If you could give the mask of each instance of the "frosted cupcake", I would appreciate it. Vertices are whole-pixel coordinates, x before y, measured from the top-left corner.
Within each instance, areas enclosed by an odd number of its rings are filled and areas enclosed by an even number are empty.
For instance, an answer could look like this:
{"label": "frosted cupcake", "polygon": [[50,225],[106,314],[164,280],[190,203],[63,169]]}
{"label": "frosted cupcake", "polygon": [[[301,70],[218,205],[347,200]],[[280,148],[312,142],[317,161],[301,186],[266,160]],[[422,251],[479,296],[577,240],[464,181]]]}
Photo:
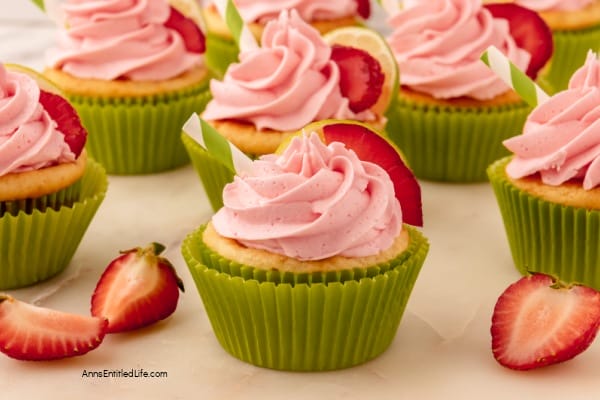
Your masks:
{"label": "frosted cupcake", "polygon": [[317,134],[308,132],[303,136],[295,137],[281,155],[268,155],[254,161],[252,168],[229,184],[223,192],[225,206],[216,213],[210,222],[188,236],[184,242],[182,252],[194,279],[217,338],[225,350],[237,358],[258,366],[283,370],[308,371],[340,369],[366,362],[385,351],[394,337],[413,286],[428,251],[428,243],[418,230],[403,223],[403,209],[395,194],[394,184],[385,169],[376,164],[362,161],[340,141],[325,145]]}
{"label": "frosted cupcake", "polygon": [[590,51],[584,66],[577,70],[570,80],[568,89],[558,93],[532,111],[527,120],[522,135],[508,139],[504,143],[513,154],[494,163],[487,170],[498,201],[515,265],[521,273],[540,272],[552,275],[564,282],[576,282],[600,289],[600,166],[600,60]]}
{"label": "frosted cupcake", "polygon": [[89,2],[78,0],[68,0],[61,6],[64,13],[64,26],[60,26],[57,47],[48,51],[46,75],[60,86],[77,110],[90,134],[87,146],[89,153],[104,165],[110,174],[138,174],[159,172],[187,164],[189,159],[180,139],[181,129],[188,116],[203,109],[210,95],[208,91],[209,73],[203,64],[204,38],[197,25],[164,0],[109,1]]}
{"label": "frosted cupcake", "polygon": [[[106,174],[100,165],[87,157],[84,148],[87,133],[82,127],[74,110],[64,98],[47,81],[36,81],[40,77],[23,67],[11,65],[6,68],[0,63],[0,231],[2,235],[0,242],[0,289],[14,289],[42,281],[62,271],[68,264],[95,213],[104,197],[107,185]],[[45,86],[40,90],[40,82]]]}
{"label": "frosted cupcake", "polygon": [[[401,87],[396,104],[390,107],[387,131],[391,139],[402,149],[415,173],[420,178],[439,181],[461,182],[484,181],[486,167],[494,160],[507,153],[500,142],[516,131],[520,131],[530,109],[519,96],[486,67],[480,59],[481,54],[490,46],[495,46],[522,70],[527,70],[530,63],[543,64],[549,55],[547,48],[537,43],[535,55],[519,45],[523,38],[512,36],[510,20],[497,18],[477,0],[431,0],[402,10],[388,20],[393,32],[387,38],[401,71]],[[546,37],[551,51],[551,36],[542,20],[533,12],[519,7],[524,13],[520,22],[522,28],[531,20],[537,30],[527,31],[533,40]]]}
{"label": "frosted cupcake", "polygon": [[[247,24],[256,38],[260,40],[266,24],[270,21],[277,19],[283,9],[295,9],[302,18],[323,34],[339,27],[360,25],[362,21],[370,16],[370,6],[369,1],[345,0],[295,0],[283,2],[274,0],[235,0],[235,4],[242,18]],[[208,49],[206,55],[207,64],[220,76],[224,75],[227,68],[230,64],[238,60],[239,49],[235,43],[228,27],[220,16],[216,7],[213,3],[208,1],[202,12],[207,26],[207,39]]]}

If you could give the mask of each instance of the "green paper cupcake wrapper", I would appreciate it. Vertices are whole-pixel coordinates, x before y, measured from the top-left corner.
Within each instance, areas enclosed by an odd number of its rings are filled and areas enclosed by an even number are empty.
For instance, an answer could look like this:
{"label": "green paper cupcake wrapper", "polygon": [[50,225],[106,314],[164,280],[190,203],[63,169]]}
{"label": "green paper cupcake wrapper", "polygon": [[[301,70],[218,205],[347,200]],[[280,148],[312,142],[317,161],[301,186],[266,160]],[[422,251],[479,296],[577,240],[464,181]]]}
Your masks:
{"label": "green paper cupcake wrapper", "polygon": [[554,51],[549,66],[541,71],[538,80],[541,87],[550,94],[564,90],[568,87],[568,83],[573,73],[584,64],[587,53],[591,49],[597,52],[600,51],[600,24],[591,28],[573,31],[553,31]]}
{"label": "green paper cupcake wrapper", "polygon": [[[300,371],[319,371],[341,369],[361,364],[378,356],[388,348],[394,338],[413,287],[428,252],[428,242],[416,229],[409,228],[411,240],[415,242],[406,256],[401,257],[384,272],[368,277],[323,283],[284,283],[245,278],[220,271],[227,262],[200,245],[203,227],[186,237],[182,247],[182,253],[191,272],[217,339],[223,348],[236,358],[257,366],[281,370]],[[216,264],[204,260],[217,260]]]}
{"label": "green paper cupcake wrapper", "polygon": [[0,201],[0,217],[4,216],[5,214],[16,215],[20,212],[31,213],[35,210],[44,211],[47,209],[53,209],[57,210],[63,206],[70,206],[80,198],[81,188],[81,178],[74,183],[67,187],[56,192],[35,198],[30,198],[17,200],[5,201]]}
{"label": "green paper cupcake wrapper", "polygon": [[81,188],[80,199],[71,206],[63,206],[58,209],[34,210],[30,213],[21,212],[16,215],[5,214],[0,219],[0,290],[14,289],[31,285],[45,280],[63,271],[68,265],[91,221],[104,198],[108,183],[105,171],[100,164],[88,158],[85,172],[81,180]]}
{"label": "green paper cupcake wrapper", "polygon": [[525,119],[532,109],[524,103],[493,107],[461,107],[426,105],[407,100],[400,97],[389,110],[387,115],[388,119],[386,130],[388,136],[400,149],[405,156],[412,170],[419,179],[450,182],[482,182],[487,180],[486,167],[495,160],[508,154],[501,141],[521,133]]}
{"label": "green paper cupcake wrapper", "polygon": [[109,174],[127,175],[156,173],[176,168],[189,163],[188,155],[180,139],[181,131],[185,122],[192,114],[201,112],[210,98],[208,79],[201,84],[189,89],[161,95],[131,98],[111,98],[70,96],[69,99],[78,112],[83,124],[88,131],[87,148],[90,155],[102,164]]}
{"label": "green paper cupcake wrapper", "polygon": [[209,70],[219,79],[223,77],[229,65],[238,61],[239,49],[235,42],[231,39],[224,38],[209,32],[206,36],[206,43],[205,62]]}
{"label": "green paper cupcake wrapper", "polygon": [[567,283],[582,283],[600,291],[600,210],[590,210],[567,206],[543,200],[518,189],[507,178],[505,168],[511,157],[506,157],[490,165],[488,173],[500,210],[514,263],[521,274],[537,272],[551,275]]}

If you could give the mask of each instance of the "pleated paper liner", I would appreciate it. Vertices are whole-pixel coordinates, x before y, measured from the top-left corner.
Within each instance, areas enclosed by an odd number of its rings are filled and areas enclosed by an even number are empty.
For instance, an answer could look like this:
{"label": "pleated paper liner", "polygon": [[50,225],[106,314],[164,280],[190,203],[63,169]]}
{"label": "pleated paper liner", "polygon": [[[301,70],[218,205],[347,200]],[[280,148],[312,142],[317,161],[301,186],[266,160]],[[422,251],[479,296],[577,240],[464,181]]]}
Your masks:
{"label": "pleated paper liner", "polygon": [[239,48],[232,38],[225,38],[213,33],[207,32],[206,37],[206,44],[205,61],[207,66],[219,80],[223,77],[229,65],[238,61]]}
{"label": "pleated paper liner", "polygon": [[521,274],[536,272],[549,274],[567,283],[581,283],[600,290],[600,210],[590,210],[553,203],[533,196],[515,187],[506,176],[505,169],[511,157],[509,156],[495,162],[488,168],[488,175],[496,196],[515,266]]}
{"label": "pleated paper liner", "polygon": [[541,86],[550,94],[564,90],[568,87],[568,83],[573,73],[583,65],[587,54],[589,50],[600,51],[600,24],[586,29],[570,31],[553,31],[554,51],[551,60],[548,66],[541,71],[538,80]]}
{"label": "pleated paper liner", "polygon": [[[202,244],[203,227],[186,237],[182,247],[182,253],[196,284],[217,339],[225,350],[236,358],[257,366],[280,370],[301,371],[319,371],[341,369],[361,364],[378,356],[388,348],[394,338],[413,287],[428,252],[429,243],[417,230],[409,227],[411,245],[402,255],[376,273],[377,266],[370,271],[354,272],[354,276],[332,274],[325,277],[315,275],[311,278],[288,275],[253,272],[251,266],[236,266],[211,251]],[[231,271],[240,277],[223,271]]]}
{"label": "pleated paper liner", "polygon": [[6,214],[0,218],[0,290],[14,289],[34,284],[45,280],[63,271],[68,265],[92,219],[104,198],[108,183],[105,171],[101,165],[88,157],[86,169],[82,178],[80,198],[71,206],[62,206],[57,210],[49,208],[44,211],[34,210],[30,213],[20,212],[15,215]]}
{"label": "pleated paper liner", "polygon": [[487,107],[459,107],[419,103],[403,98],[402,94],[388,111],[387,135],[402,151],[416,176],[421,179],[436,181],[455,182],[482,182],[487,180],[486,167],[495,160],[508,154],[502,144],[503,140],[521,133],[524,122],[531,109],[524,103],[510,105]]}
{"label": "pleated paper liner", "polygon": [[53,209],[57,210],[63,206],[70,206],[75,202],[79,200],[81,191],[81,179],[76,181],[76,182],[69,186],[56,192],[39,197],[7,201],[0,201],[0,218],[6,214],[15,215],[20,212],[24,212],[29,214],[36,210],[43,212],[47,209]]}
{"label": "pleated paper liner", "polygon": [[176,168],[189,163],[189,158],[180,138],[182,127],[186,120],[195,112],[201,112],[210,98],[207,80],[191,88],[161,95],[131,98],[111,98],[70,96],[69,99],[77,111],[89,134],[86,146],[91,156],[103,165],[108,173],[126,175],[156,173]]}

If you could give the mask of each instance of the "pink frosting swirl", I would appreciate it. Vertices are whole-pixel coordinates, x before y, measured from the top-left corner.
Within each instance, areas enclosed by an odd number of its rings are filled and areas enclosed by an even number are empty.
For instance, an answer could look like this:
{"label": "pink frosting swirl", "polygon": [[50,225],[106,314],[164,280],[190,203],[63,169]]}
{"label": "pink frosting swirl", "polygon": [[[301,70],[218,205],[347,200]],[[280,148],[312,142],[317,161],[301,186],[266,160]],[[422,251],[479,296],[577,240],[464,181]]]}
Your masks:
{"label": "pink frosting swirl", "polygon": [[324,145],[315,132],[309,136],[295,137],[282,155],[266,155],[255,161],[252,170],[245,176],[236,176],[233,182],[225,187],[223,195],[224,205],[213,217],[212,221],[217,232],[223,236],[235,239],[249,247],[257,248],[303,260],[316,260],[338,255],[353,257],[373,255],[389,247],[402,228],[402,218],[400,205],[394,194],[393,184],[387,173],[378,165],[359,160],[355,153],[338,142]]}
{"label": "pink frosting swirl", "polygon": [[265,22],[277,18],[282,9],[290,10],[295,8],[303,19],[307,21],[330,20],[357,15],[357,5],[356,0],[263,0],[259,1],[253,0],[235,0],[235,3],[244,20],[252,22]]}
{"label": "pink frosting swirl", "polygon": [[514,2],[519,5],[526,7],[533,10],[540,11],[567,11],[580,10],[585,8],[597,0],[515,0]]}
{"label": "pink frosting swirl", "polygon": [[99,1],[67,0],[63,6],[67,28],[59,31],[57,47],[48,51],[47,60],[49,65],[81,78],[92,78],[106,80],[124,79],[148,81],[170,79],[202,63],[202,56],[186,50],[184,40],[178,32],[165,26],[170,14],[170,5],[164,0],[107,0]]}
{"label": "pink frosting swirl", "polygon": [[509,32],[508,22],[504,19],[495,19],[488,10],[483,7],[480,0],[430,0],[419,2],[411,7],[400,11],[389,19],[389,23],[393,29],[388,41],[397,60],[401,74],[401,84],[417,91],[428,94],[436,98],[453,98],[465,96],[480,100],[490,99],[509,90],[509,87],[480,60],[480,55],[492,44],[499,49],[522,70],[526,70],[531,57],[528,52],[518,47]]}
{"label": "pink frosting swirl", "polygon": [[595,54],[590,51],[583,67],[576,71],[570,80],[568,89],[556,94],[533,110],[525,124],[523,134],[506,140],[503,144],[515,155],[505,170],[508,175],[516,179],[539,172],[543,182],[550,185],[559,185],[573,178],[583,178],[583,188],[589,190],[600,185],[600,62]]}
{"label": "pink frosting swirl", "polygon": [[39,102],[40,90],[35,80],[22,73],[7,71],[4,66],[0,63],[0,176],[12,173],[38,169],[57,164],[75,161],[75,156],[64,139],[64,135],[56,129],[56,122],[52,120]]}
{"label": "pink frosting swirl", "polygon": [[331,49],[316,30],[301,19],[293,9],[291,12],[283,11],[278,19],[268,23],[263,34],[261,48],[240,53],[240,62],[229,66],[223,81],[212,80],[210,86],[213,97],[205,109],[203,117],[208,120],[235,119],[253,123],[259,129],[267,128],[283,131],[296,130],[313,121],[330,118],[368,120],[375,119],[374,115],[368,110],[354,114],[348,107],[349,100],[342,96],[339,84],[340,73],[337,64],[330,59]]}

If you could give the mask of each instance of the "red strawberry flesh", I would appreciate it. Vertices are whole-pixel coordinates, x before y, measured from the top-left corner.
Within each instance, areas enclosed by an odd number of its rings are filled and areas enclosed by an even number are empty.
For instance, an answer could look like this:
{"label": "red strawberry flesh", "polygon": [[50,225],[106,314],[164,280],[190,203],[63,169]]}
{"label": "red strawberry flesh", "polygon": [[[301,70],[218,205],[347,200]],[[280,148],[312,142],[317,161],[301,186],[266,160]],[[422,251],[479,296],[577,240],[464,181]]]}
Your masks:
{"label": "red strawberry flesh", "polygon": [[57,128],[64,136],[65,141],[73,152],[77,158],[81,153],[85,145],[87,137],[87,132],[82,125],[79,117],[76,111],[67,100],[59,95],[41,90],[39,101],[52,119],[57,123]]}
{"label": "red strawberry flesh", "polygon": [[368,19],[370,16],[371,11],[370,8],[370,1],[368,0],[356,0],[357,4],[357,11],[360,16],[364,19]]}
{"label": "red strawberry flesh", "polygon": [[525,370],[541,367],[569,360],[576,356],[588,348],[596,336],[600,323],[600,292],[584,286],[556,287],[556,282],[550,277],[539,273],[522,278],[507,288],[498,300],[493,313],[491,330],[493,355],[501,365],[512,369]]}
{"label": "red strawberry flesh", "polygon": [[332,123],[323,127],[323,131],[327,144],[335,141],[341,142],[354,151],[361,160],[377,164],[387,171],[394,185],[396,198],[399,200],[402,212],[403,222],[419,227],[423,225],[421,193],[419,184],[413,173],[402,160],[396,149],[381,136],[367,128],[357,124]]}
{"label": "red strawberry flesh", "polygon": [[530,78],[535,79],[539,71],[547,62],[553,54],[553,39],[551,30],[542,18],[534,11],[518,5],[509,3],[496,3],[484,5],[495,18],[502,18],[508,20],[510,32],[519,47],[528,51],[531,55],[530,63],[527,69],[526,73]]}
{"label": "red strawberry flesh", "polygon": [[107,323],[106,319],[62,312],[28,304],[15,299],[7,295],[0,295],[0,351],[15,359],[33,361],[50,360],[82,355],[98,347],[103,340],[106,332]]}
{"label": "red strawberry flesh", "polygon": [[175,8],[171,6],[171,12],[168,20],[165,22],[165,26],[178,32],[182,37],[184,41],[186,49],[191,52],[198,53],[204,53],[206,48],[205,45],[205,37],[198,25],[191,19],[185,16]]}
{"label": "red strawberry flesh", "polygon": [[385,77],[378,61],[367,52],[361,49],[339,45],[333,45],[332,48],[331,58],[337,65],[340,71],[340,87],[342,95],[349,99],[349,107],[355,113],[366,110],[375,104],[381,95]]}

